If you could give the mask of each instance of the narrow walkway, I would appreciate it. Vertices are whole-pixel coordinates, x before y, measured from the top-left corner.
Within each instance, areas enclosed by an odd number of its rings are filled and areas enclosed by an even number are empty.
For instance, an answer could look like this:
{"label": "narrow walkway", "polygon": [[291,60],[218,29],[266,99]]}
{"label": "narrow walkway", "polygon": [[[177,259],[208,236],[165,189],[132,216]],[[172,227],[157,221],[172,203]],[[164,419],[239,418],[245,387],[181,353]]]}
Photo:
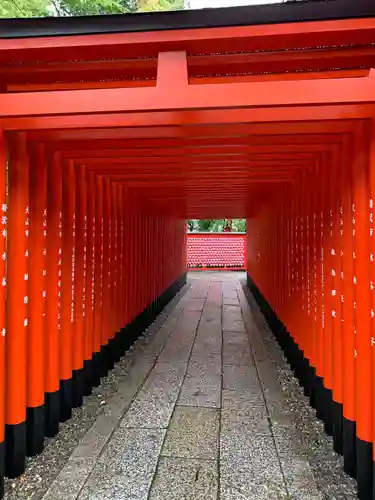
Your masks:
{"label": "narrow walkway", "polygon": [[330,441],[291,373],[281,352],[252,298],[249,307],[240,281],[241,273],[197,273],[190,276],[190,285],[164,316],[156,328],[151,327],[122,361],[123,373],[116,373],[120,380],[117,391],[103,407],[102,411],[44,495],[44,500],[214,500],[281,500],[356,499],[354,484],[341,470],[341,460],[332,450]]}

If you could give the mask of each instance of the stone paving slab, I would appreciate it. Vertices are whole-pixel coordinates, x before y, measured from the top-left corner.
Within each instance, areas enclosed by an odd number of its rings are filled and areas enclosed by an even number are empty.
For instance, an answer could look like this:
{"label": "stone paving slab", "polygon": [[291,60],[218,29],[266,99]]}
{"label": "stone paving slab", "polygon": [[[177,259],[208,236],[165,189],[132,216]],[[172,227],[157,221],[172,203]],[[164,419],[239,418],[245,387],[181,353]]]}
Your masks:
{"label": "stone paving slab", "polygon": [[162,451],[162,456],[167,456],[183,458],[204,459],[208,459],[217,460],[218,456],[219,436],[219,419],[220,415],[218,410],[206,408],[195,408],[191,407],[177,406],[173,415],[166,437]]}
{"label": "stone paving slab", "polygon": [[[73,453],[67,464],[51,486],[43,500],[222,500],[331,500],[336,497],[352,500],[350,484],[342,485],[344,479],[332,486],[318,485],[315,474],[317,460],[311,450],[311,435],[317,440],[322,432],[321,426],[315,428],[312,435],[301,423],[301,406],[291,404],[290,390],[302,392],[297,384],[292,387],[288,380],[294,380],[279,347],[253,299],[248,304],[237,273],[195,273],[190,281],[190,287],[183,299],[158,318],[155,326],[136,342],[126,369],[117,371],[120,381],[118,391],[105,405],[102,413]],[[337,475],[340,464],[335,466]],[[333,452],[330,461],[335,461]]]}
{"label": "stone paving slab", "polygon": [[148,494],[156,468],[158,458],[165,434],[165,430],[133,429],[119,428],[113,435],[105,452],[101,455],[78,498],[79,500],[108,499],[147,500]]}
{"label": "stone paving slab", "polygon": [[156,363],[141,390],[127,412],[120,425],[127,427],[160,428],[167,428],[186,372],[186,363]]}
{"label": "stone paving slab", "polygon": [[184,459],[169,457],[161,457],[150,494],[149,500],[216,500],[218,492],[218,472],[217,461],[213,460],[206,460]]}

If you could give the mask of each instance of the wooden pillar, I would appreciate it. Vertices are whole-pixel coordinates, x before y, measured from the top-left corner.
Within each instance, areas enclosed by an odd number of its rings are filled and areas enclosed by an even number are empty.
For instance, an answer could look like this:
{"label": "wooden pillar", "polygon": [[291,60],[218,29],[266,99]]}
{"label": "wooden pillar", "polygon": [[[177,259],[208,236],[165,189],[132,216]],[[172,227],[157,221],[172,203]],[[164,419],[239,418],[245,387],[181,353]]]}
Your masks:
{"label": "wooden pillar", "polygon": [[32,456],[40,453],[44,446],[44,420],[45,376],[46,296],[46,285],[47,271],[46,267],[47,241],[47,170],[44,144],[37,144],[31,153],[30,164],[30,192],[29,242],[28,256],[29,264],[28,296],[29,316],[28,349],[27,384],[27,453]]}
{"label": "wooden pillar", "polygon": [[75,314],[74,305],[74,297],[75,293],[74,286],[75,256],[75,175],[73,162],[71,160],[63,162],[62,177],[62,268],[61,315],[60,359],[60,417],[61,421],[65,421],[70,418],[73,405],[73,371],[73,338]]}
{"label": "wooden pillar", "polygon": [[7,319],[6,352],[6,462],[6,476],[11,477],[16,477],[24,473],[25,467],[26,445],[26,393],[28,314],[28,234],[29,227],[26,223],[29,219],[29,162],[27,150],[26,134],[20,133],[9,137],[10,152],[9,173],[8,212],[8,282],[6,309]]}
{"label": "wooden pillar", "polygon": [[86,322],[87,342],[91,345],[92,361],[91,365],[92,379],[92,385],[96,386],[100,384],[100,341],[97,341],[94,321],[95,319],[95,306],[96,288],[95,284],[96,270],[96,194],[95,177],[92,172],[87,171],[87,291]]}
{"label": "wooden pillar", "polygon": [[61,323],[61,274],[62,252],[62,176],[61,161],[58,153],[54,153],[51,158],[47,158],[47,227],[48,235],[46,244],[47,252],[46,308],[45,353],[45,434],[50,437],[56,435],[59,429],[60,411],[60,345]]}
{"label": "wooden pillar", "polygon": [[356,379],[355,390],[356,416],[356,445],[358,498],[371,498],[372,492],[372,454],[373,412],[372,391],[370,383],[372,372],[370,313],[371,309],[370,276],[370,224],[369,201],[370,197],[369,186],[369,147],[370,139],[368,126],[362,126],[356,135],[355,154],[355,174],[353,180],[353,199],[355,224],[354,245],[354,263],[355,275],[354,284],[355,316],[355,341]]}
{"label": "wooden pillar", "polygon": [[75,293],[74,300],[74,307],[73,354],[73,384],[75,388],[73,395],[73,406],[77,407],[81,405],[83,401],[83,394],[87,393],[86,384],[86,379],[84,370],[85,348],[85,306],[86,250],[86,239],[87,235],[86,228],[87,219],[86,214],[87,193],[86,186],[86,174],[84,166],[80,165],[75,167],[75,255],[74,288]]}
{"label": "wooden pillar", "polygon": [[0,291],[0,499],[4,494],[5,440],[5,412],[6,396],[5,387],[6,365],[6,314],[5,304],[7,285],[7,268],[6,264],[7,250],[7,219],[8,215],[7,208],[7,195],[6,191],[7,179],[7,159],[5,139],[3,131],[0,129],[0,211],[1,215],[0,254],[0,278],[1,282]]}
{"label": "wooden pillar", "polygon": [[94,315],[94,338],[95,352],[100,354],[97,358],[99,361],[98,367],[100,376],[104,376],[107,372],[107,367],[103,361],[102,350],[103,307],[103,294],[102,290],[103,286],[103,178],[100,176],[96,176],[95,179],[95,261],[95,284]]}

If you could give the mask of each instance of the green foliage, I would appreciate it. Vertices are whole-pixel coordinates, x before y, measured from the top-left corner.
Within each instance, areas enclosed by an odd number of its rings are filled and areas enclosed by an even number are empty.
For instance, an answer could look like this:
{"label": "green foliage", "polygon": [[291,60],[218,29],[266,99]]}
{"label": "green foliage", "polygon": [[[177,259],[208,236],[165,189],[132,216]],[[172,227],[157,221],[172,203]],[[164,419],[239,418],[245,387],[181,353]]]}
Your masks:
{"label": "green foliage", "polygon": [[[223,232],[225,223],[225,219],[221,219],[217,220],[188,220],[188,231],[205,232]],[[246,219],[232,219],[232,232],[246,232]]]}
{"label": "green foliage", "polygon": [[50,4],[49,0],[0,0],[0,18],[11,18],[34,17],[40,17],[47,16],[49,13]]}
{"label": "green foliage", "polygon": [[184,0],[138,0],[138,6],[137,11],[141,12],[164,11],[169,11],[182,10],[184,7]]}
{"label": "green foliage", "polygon": [[31,17],[56,16],[77,16],[92,15],[115,14],[138,12],[165,11],[176,10],[180,10],[184,8],[184,0],[0,0],[0,18]]}
{"label": "green foliage", "polygon": [[110,14],[117,14],[133,12],[136,10],[136,4],[134,0],[55,0],[49,0],[52,2],[57,15],[72,16],[97,15]]}

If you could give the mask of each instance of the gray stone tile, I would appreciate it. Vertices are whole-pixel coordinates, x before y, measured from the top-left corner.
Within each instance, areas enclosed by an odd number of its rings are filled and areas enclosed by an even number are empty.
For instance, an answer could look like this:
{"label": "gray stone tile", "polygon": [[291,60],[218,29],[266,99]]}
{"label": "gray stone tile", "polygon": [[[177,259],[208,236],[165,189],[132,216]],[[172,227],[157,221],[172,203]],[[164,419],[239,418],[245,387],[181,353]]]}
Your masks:
{"label": "gray stone tile", "polygon": [[192,298],[185,301],[184,310],[189,311],[202,311],[205,303],[205,298]]}
{"label": "gray stone tile", "polygon": [[156,428],[167,428],[185,375],[186,364],[180,363],[171,364],[157,363],[145,383],[137,397],[132,404],[122,421],[120,426],[131,427]]}
{"label": "gray stone tile", "polygon": [[79,500],[100,499],[100,500],[111,499],[146,500],[157,465],[158,458],[165,434],[164,430],[152,430],[119,428],[114,434],[105,452],[102,454],[79,496]]}
{"label": "gray stone tile", "polygon": [[256,390],[260,387],[259,382],[258,376],[255,367],[250,366],[245,366],[223,365],[223,389],[232,390],[242,391],[251,390],[254,386]]}
{"label": "gray stone tile", "polygon": [[223,364],[226,365],[251,366],[254,365],[254,361],[247,338],[243,341],[240,339],[231,339],[225,334],[223,345]]}
{"label": "gray stone tile", "polygon": [[202,384],[207,379],[205,378],[214,375],[221,376],[222,369],[221,364],[221,356],[213,356],[211,357],[203,358],[198,358],[194,357],[190,359],[187,370],[187,377],[195,377],[201,380]]}
{"label": "gray stone tile", "polygon": [[293,459],[286,462],[282,461],[281,464],[285,480],[291,500],[321,500],[322,497],[318,490],[314,477],[309,464],[302,460]]}
{"label": "gray stone tile", "polygon": [[184,459],[165,457],[161,457],[158,466],[152,488],[150,493],[149,500],[216,500],[218,491],[218,473],[216,461]]}
{"label": "gray stone tile", "polygon": [[264,410],[261,406],[253,409],[252,412],[247,414],[242,411],[232,410],[221,410],[221,436],[225,436],[226,433],[239,433],[244,436],[254,435],[253,436],[255,440],[260,434],[272,438],[270,423]]}
{"label": "gray stone tile", "polygon": [[95,465],[95,460],[84,457],[82,458],[69,459],[62,472],[61,472],[43,497],[43,500],[76,500],[88,476],[89,476]]}
{"label": "gray stone tile", "polygon": [[232,296],[234,297],[223,297],[223,303],[224,305],[235,306],[239,306],[239,301],[237,296]]}
{"label": "gray stone tile", "polygon": [[216,335],[199,336],[196,340],[191,353],[192,358],[202,358],[222,356],[221,355],[222,348],[221,331]]}
{"label": "gray stone tile", "polygon": [[235,317],[229,316],[231,317],[224,315],[223,320],[223,325],[222,323],[223,330],[235,332],[244,332],[246,331],[245,326],[243,319],[236,316]]}
{"label": "gray stone tile", "polygon": [[261,408],[264,413],[266,413],[266,408],[263,396],[259,385],[258,387],[255,386],[241,391],[235,390],[228,390],[224,389],[222,392],[222,409],[229,409],[246,412],[250,414],[253,410],[258,411],[258,408]]}
{"label": "gray stone tile", "polygon": [[198,348],[195,343],[190,357],[190,362],[195,362],[199,364],[209,362],[221,367],[222,361],[221,348],[218,342],[217,352],[213,352],[201,349],[199,345]]}
{"label": "gray stone tile", "polygon": [[166,437],[162,451],[162,456],[170,456],[184,458],[211,459],[216,460],[218,456],[219,413],[219,411],[214,409],[176,406]]}
{"label": "gray stone tile", "polygon": [[244,463],[251,462],[253,467],[257,464],[259,467],[268,466],[278,462],[278,458],[276,448],[271,433],[263,429],[256,433],[253,426],[249,425],[248,427],[240,426],[235,427],[229,430],[222,429],[220,435],[220,456],[222,460],[240,460]]}
{"label": "gray stone tile", "polygon": [[123,380],[119,390],[111,399],[103,409],[103,413],[98,418],[75,449],[72,455],[72,459],[93,459],[98,457],[125,411],[129,408],[133,398],[136,393],[153,366],[152,362],[145,360],[135,365]]}
{"label": "gray stone tile", "polygon": [[281,473],[276,466],[268,468],[256,466],[254,463],[245,464],[228,461],[222,461],[220,465],[220,500],[287,500],[288,496]]}
{"label": "gray stone tile", "polygon": [[192,376],[187,376],[184,381],[178,400],[179,405],[203,407],[220,408],[221,404],[221,375],[205,375],[203,382],[200,377]]}
{"label": "gray stone tile", "polygon": [[158,359],[158,361],[165,363],[172,362],[180,362],[182,363],[187,362],[190,356],[191,348],[192,348],[193,338],[189,339],[186,339],[182,342],[172,342],[166,345]]}

